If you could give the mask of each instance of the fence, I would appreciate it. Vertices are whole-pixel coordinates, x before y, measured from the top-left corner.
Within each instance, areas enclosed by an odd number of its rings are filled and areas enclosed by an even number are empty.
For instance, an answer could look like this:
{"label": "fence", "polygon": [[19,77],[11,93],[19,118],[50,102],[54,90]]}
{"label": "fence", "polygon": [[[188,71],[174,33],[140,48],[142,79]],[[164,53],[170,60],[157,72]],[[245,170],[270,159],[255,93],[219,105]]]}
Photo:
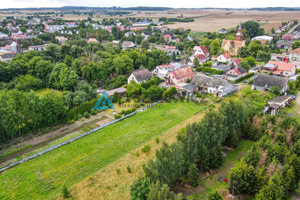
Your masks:
{"label": "fence", "polygon": [[164,101],[162,100],[161,100],[157,102],[149,105],[141,109],[135,111],[131,113],[120,118],[110,122],[102,126],[98,127],[83,134],[69,140],[56,145],[40,152],[36,154],[30,156],[19,161],[13,163],[5,167],[0,169],[0,172],[4,171],[10,168],[27,161],[37,157],[60,147],[70,143],[81,138],[86,136],[92,133],[110,125],[120,121],[131,116],[143,111],[160,103]]}

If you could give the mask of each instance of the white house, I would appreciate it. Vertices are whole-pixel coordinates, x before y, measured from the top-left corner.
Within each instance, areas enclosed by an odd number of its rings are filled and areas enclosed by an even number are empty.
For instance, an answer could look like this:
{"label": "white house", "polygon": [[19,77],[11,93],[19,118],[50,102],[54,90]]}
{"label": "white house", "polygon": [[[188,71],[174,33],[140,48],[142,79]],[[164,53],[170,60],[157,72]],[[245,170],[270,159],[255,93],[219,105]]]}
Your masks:
{"label": "white house", "polygon": [[227,63],[232,61],[232,58],[230,54],[229,53],[225,53],[223,54],[218,57],[217,56],[217,61],[220,62],[222,62]]}
{"label": "white house", "polygon": [[194,55],[198,55],[201,54],[205,56],[205,57],[209,57],[210,53],[207,49],[206,47],[202,46],[196,46],[192,49],[194,50]]}
{"label": "white house", "polygon": [[152,72],[159,77],[159,78],[164,79],[164,78],[168,73],[177,69],[181,68],[181,65],[178,63],[170,63],[172,64],[161,65],[157,66],[155,70]]}
{"label": "white house", "polygon": [[128,85],[131,81],[135,81],[136,83],[140,83],[145,82],[151,79],[153,76],[148,69],[141,69],[143,70],[139,70],[132,72],[128,79]]}

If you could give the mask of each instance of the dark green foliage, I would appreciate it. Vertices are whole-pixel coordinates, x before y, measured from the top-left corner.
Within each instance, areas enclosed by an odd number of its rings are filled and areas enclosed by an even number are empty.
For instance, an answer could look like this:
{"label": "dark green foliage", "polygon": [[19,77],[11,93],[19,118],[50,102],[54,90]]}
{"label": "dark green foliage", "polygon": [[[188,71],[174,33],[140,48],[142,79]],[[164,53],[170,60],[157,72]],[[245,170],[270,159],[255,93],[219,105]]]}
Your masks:
{"label": "dark green foliage", "polygon": [[181,200],[183,199],[181,194],[176,195],[174,192],[170,191],[170,189],[167,184],[162,184],[158,181],[157,180],[156,184],[152,183],[151,182],[150,189],[147,200]]}
{"label": "dark green foliage", "polygon": [[210,155],[206,147],[206,146],[202,145],[204,146],[200,147],[199,154],[199,158],[197,160],[197,164],[199,169],[203,172],[207,172],[210,168],[209,169],[210,161]]}
{"label": "dark green foliage", "polygon": [[234,132],[230,132],[227,137],[224,143],[225,146],[231,147],[233,148],[237,146],[239,141],[239,138],[236,132],[237,131],[232,131]]}
{"label": "dark green foliage", "polygon": [[222,148],[220,143],[217,143],[219,144],[215,147],[211,148],[209,157],[210,159],[210,164],[210,168],[214,169],[222,165],[222,163],[224,158],[222,152]]}
{"label": "dark green foliage", "polygon": [[257,165],[260,158],[260,154],[259,149],[257,145],[253,145],[247,152],[243,158],[245,162],[249,165],[253,165],[255,168],[256,166]]}
{"label": "dark green foliage", "polygon": [[256,192],[260,191],[260,189],[266,185],[267,185],[268,181],[268,176],[267,178],[266,169],[264,165],[262,168],[258,168],[257,171],[258,169],[257,174],[257,179],[255,185],[255,190]]}
{"label": "dark green foliage", "polygon": [[67,119],[70,120],[74,119],[78,114],[82,114],[81,115],[85,113],[86,112],[90,112],[90,111],[95,105],[98,99],[93,99],[95,100],[88,101],[81,104],[80,105],[73,108],[69,111],[67,115]]}
{"label": "dark green foliage", "polygon": [[67,198],[70,197],[70,194],[66,185],[63,185],[62,192],[63,198]]}
{"label": "dark green foliage", "polygon": [[198,72],[210,73],[208,74],[212,75],[219,74],[220,75],[224,73],[222,72],[224,71],[220,70],[213,69],[209,67],[203,67],[201,66],[196,69]]}
{"label": "dark green foliage", "polygon": [[212,190],[214,191],[209,192],[207,196],[207,200],[223,200],[224,199],[223,196],[216,190]]}
{"label": "dark green foliage", "polygon": [[150,189],[149,190],[150,183],[150,179],[148,178],[143,178],[141,179],[137,179],[139,180],[135,181],[133,185],[131,185],[130,190],[131,200],[146,200],[148,196]]}
{"label": "dark green foliage", "polygon": [[112,102],[115,103],[119,101],[119,96],[117,92],[115,92],[112,97]]}
{"label": "dark green foliage", "polygon": [[277,200],[283,199],[284,193],[283,188],[281,184],[282,184],[279,176],[277,172],[275,172],[275,173],[270,179],[268,183],[268,185],[264,186],[259,192],[256,196],[256,199],[259,200],[270,200],[279,199]]}
{"label": "dark green foliage", "polygon": [[272,86],[269,91],[277,96],[279,96],[281,93],[280,88],[276,86]]}
{"label": "dark green foliage", "polygon": [[90,116],[90,115],[87,111],[86,112],[85,111],[83,115],[85,118],[89,118]]}
{"label": "dark green foliage", "polygon": [[194,187],[198,186],[199,182],[198,170],[196,165],[195,164],[191,164],[188,171],[188,184],[189,184]]}
{"label": "dark green foliage", "polygon": [[130,165],[127,166],[127,170],[130,174],[132,171]]}
{"label": "dark green foliage", "polygon": [[253,74],[255,73],[251,73],[247,74],[247,75],[240,78],[235,81],[235,83],[239,83],[255,75]]}
{"label": "dark green foliage", "polygon": [[142,152],[147,153],[149,152],[151,148],[150,145],[146,145],[142,148]]}

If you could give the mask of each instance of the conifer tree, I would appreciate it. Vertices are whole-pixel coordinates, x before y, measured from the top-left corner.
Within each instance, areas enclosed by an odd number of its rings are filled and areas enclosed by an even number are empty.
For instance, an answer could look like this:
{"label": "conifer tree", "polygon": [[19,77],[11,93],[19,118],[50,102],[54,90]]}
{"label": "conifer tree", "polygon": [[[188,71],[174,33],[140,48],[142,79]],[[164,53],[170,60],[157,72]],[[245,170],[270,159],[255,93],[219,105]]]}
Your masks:
{"label": "conifer tree", "polygon": [[198,170],[196,165],[195,164],[191,164],[189,168],[188,177],[188,182],[191,186],[195,187],[198,186],[199,182]]}

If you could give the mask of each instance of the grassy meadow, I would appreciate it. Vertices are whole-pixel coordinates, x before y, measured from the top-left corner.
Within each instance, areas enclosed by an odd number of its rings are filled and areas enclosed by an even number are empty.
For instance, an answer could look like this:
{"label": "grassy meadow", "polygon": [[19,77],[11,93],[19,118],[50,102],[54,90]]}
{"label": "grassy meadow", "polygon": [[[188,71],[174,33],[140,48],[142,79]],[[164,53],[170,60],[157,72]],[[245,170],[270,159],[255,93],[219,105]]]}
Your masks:
{"label": "grassy meadow", "polygon": [[0,174],[0,179],[1,183],[0,190],[0,199],[52,199],[61,193],[62,187],[65,183],[68,187],[89,177],[104,167],[114,162],[139,147],[170,129],[180,123],[193,116],[193,114],[202,109],[206,105],[200,105],[192,103],[171,102],[160,104],[158,107],[147,110],[89,135],[72,143],[17,166]]}

